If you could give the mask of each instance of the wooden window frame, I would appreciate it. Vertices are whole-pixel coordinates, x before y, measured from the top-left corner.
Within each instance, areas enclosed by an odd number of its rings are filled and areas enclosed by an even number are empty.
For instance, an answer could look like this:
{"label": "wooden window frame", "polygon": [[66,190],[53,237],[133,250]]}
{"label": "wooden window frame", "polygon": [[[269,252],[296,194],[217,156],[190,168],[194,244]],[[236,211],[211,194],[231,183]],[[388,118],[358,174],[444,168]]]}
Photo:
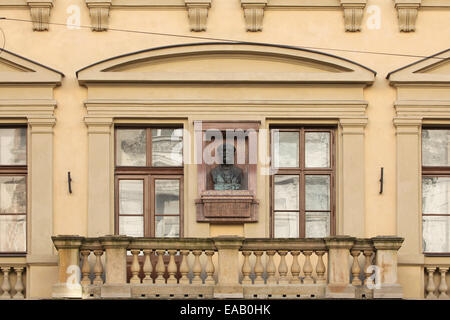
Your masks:
{"label": "wooden window frame", "polygon": [[[179,238],[184,237],[184,168],[182,163],[181,166],[152,166],[152,129],[183,129],[183,125],[148,125],[144,126],[140,125],[116,125],[114,132],[114,218],[115,216],[114,230],[115,234],[119,235],[120,226],[119,225],[119,216],[139,216],[137,215],[119,215],[119,180],[144,180],[144,204],[143,208],[144,226],[144,237],[155,237],[155,229],[156,225],[155,216],[155,198],[154,181],[159,179],[174,180],[179,180]],[[145,129],[147,138],[146,155],[146,166],[117,166],[117,132],[122,129]]]}
{"label": "wooden window frame", "polygon": [[[299,132],[299,148],[298,153],[299,167],[293,168],[274,168],[271,162],[272,172],[278,171],[270,176],[270,237],[275,238],[275,211],[290,212],[299,212],[299,238],[305,238],[306,232],[306,212],[330,212],[330,236],[334,236],[336,233],[336,185],[335,181],[336,175],[336,128],[331,126],[280,126],[274,125],[270,127],[270,143],[271,159],[274,159],[273,130],[279,130],[279,132]],[[330,149],[329,147],[330,164],[330,168],[305,168],[305,132],[330,132]],[[305,175],[330,175],[330,210],[305,210]],[[299,178],[299,210],[274,210],[274,204],[275,197],[274,190],[274,181],[276,175],[297,175]]]}
{"label": "wooden window frame", "polygon": [[[423,177],[434,177],[438,178],[441,177],[445,177],[450,178],[450,166],[423,166],[423,158],[421,155],[421,168],[422,170],[420,187],[421,189],[421,200],[422,198],[421,204],[423,201]],[[450,256],[450,252],[425,252],[422,247],[422,253],[426,256]],[[421,207],[422,225],[422,232],[421,236],[423,241],[423,216],[450,216],[450,214],[441,214],[423,213],[423,207]],[[450,128],[445,126],[423,126],[422,129],[425,130],[450,130]],[[423,141],[421,137],[421,150],[423,150]]]}
{"label": "wooden window frame", "polygon": [[25,190],[26,194],[25,213],[0,213],[1,216],[24,215],[26,220],[25,225],[25,251],[17,252],[4,252],[0,251],[0,257],[23,257],[27,255],[28,251],[28,237],[29,217],[28,210],[29,212],[28,197],[28,145],[29,141],[28,136],[28,130],[27,125],[17,124],[19,125],[4,125],[0,126],[0,129],[15,129],[22,128],[26,131],[25,135],[26,139],[25,147],[26,153],[25,161],[25,165],[0,165],[0,176],[25,176]]}

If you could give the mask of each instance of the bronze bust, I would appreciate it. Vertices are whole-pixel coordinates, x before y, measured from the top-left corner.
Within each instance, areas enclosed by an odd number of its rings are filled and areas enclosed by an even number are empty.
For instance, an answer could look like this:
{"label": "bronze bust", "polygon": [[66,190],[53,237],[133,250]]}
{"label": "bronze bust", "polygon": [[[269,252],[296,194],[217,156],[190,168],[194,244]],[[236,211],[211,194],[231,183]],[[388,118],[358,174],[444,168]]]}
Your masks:
{"label": "bronze bust", "polygon": [[211,170],[211,174],[214,184],[214,190],[237,190],[241,189],[241,185],[243,174],[243,170],[240,168],[234,165],[234,161],[231,160],[234,159],[234,154],[236,150],[234,146],[229,144],[223,144],[218,147],[216,151],[218,156],[223,158],[223,163]]}

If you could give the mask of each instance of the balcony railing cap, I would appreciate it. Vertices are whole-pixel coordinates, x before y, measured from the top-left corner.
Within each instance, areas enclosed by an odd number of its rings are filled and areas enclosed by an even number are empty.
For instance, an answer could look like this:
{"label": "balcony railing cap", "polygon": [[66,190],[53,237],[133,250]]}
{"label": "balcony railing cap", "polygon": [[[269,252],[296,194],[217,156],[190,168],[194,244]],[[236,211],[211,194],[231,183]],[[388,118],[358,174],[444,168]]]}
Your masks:
{"label": "balcony railing cap", "polygon": [[380,250],[399,250],[404,240],[404,238],[396,236],[377,236],[377,237],[370,238],[373,242],[375,249]]}
{"label": "balcony railing cap", "polygon": [[76,249],[80,247],[85,238],[81,236],[77,235],[56,235],[58,236],[53,236],[51,237],[55,247],[59,250],[60,249]]}

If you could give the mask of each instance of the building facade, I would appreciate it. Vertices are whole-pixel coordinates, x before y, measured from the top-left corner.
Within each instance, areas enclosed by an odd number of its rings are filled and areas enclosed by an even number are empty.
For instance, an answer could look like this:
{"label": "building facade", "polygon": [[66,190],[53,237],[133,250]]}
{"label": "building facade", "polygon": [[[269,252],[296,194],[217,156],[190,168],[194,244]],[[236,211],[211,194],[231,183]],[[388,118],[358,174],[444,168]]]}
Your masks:
{"label": "building facade", "polygon": [[450,0],[19,0],[0,0],[0,24],[3,46],[0,56],[0,290],[1,298],[204,298],[428,298],[448,299],[450,280],[450,157],[450,51]]}

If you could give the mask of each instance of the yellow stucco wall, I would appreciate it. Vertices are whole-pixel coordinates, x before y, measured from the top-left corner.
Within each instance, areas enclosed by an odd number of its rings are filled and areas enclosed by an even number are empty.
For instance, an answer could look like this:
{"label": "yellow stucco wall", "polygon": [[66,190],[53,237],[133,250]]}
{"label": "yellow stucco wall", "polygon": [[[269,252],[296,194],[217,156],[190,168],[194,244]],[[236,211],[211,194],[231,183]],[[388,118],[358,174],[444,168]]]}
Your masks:
{"label": "yellow stucco wall", "polygon": [[[202,33],[190,32],[186,10],[122,9],[113,8],[110,13],[110,28],[178,34],[204,37],[316,48],[320,51],[336,55],[356,62],[376,71],[377,75],[372,86],[365,88],[363,99],[368,101],[367,112],[368,121],[365,131],[364,177],[365,237],[397,234],[396,171],[396,129],[392,122],[395,115],[394,102],[397,98],[396,91],[385,78],[390,71],[419,60],[420,57],[373,54],[367,52],[377,52],[422,56],[426,56],[447,49],[450,32],[448,25],[450,10],[419,10],[415,32],[407,33],[399,32],[397,14],[392,0],[369,0],[367,5],[375,5],[380,9],[381,29],[368,29],[367,20],[372,16],[365,11],[361,32],[345,32],[342,9],[316,10],[265,10],[262,32],[246,32],[243,11],[238,0],[214,0],[207,19],[207,31]],[[32,32],[31,23],[0,20],[6,39],[5,49],[60,71],[65,74],[62,84],[54,90],[54,99],[58,102],[55,112],[53,170],[53,234],[88,234],[88,130],[83,118],[87,115],[84,101],[89,97],[87,88],[80,86],[75,74],[77,70],[96,62],[119,55],[153,47],[187,43],[205,42],[209,40],[183,38],[113,31],[92,32],[88,27],[72,30],[60,25],[50,25],[49,32]],[[190,191],[186,200],[188,210],[185,214],[192,225],[189,235],[194,237],[198,234],[214,236],[228,233],[255,236],[267,236],[268,201],[261,199],[260,222],[257,226],[219,226],[195,225],[195,192]],[[399,282],[404,286],[406,298],[422,298],[422,270],[420,266],[407,266],[400,268]],[[51,22],[65,24],[70,15],[67,10],[70,5],[79,6],[82,26],[90,25],[89,13],[84,0],[57,0],[51,12]],[[53,272],[41,267],[41,276],[33,277],[27,285],[36,286],[33,297],[46,296],[49,292],[49,283],[53,281]],[[0,8],[0,16],[29,20],[30,14],[28,8]],[[92,94],[110,96],[120,92],[111,92],[111,88],[92,89]],[[384,167],[384,193],[379,195],[380,167]],[[67,188],[67,171],[73,175],[73,193],[69,194]],[[196,179],[194,168],[185,173],[185,183]],[[243,117],[248,119],[266,121],[266,116],[256,117],[250,114]],[[2,99],[18,95],[15,91],[7,90]],[[215,119],[223,117],[206,115],[194,119]],[[228,92],[213,92],[217,97],[226,96]],[[414,241],[420,241],[419,229]],[[127,95],[133,94],[132,90],[127,88]],[[264,186],[267,182],[260,180],[259,185]],[[347,95],[343,89],[338,95]],[[246,92],[236,93],[245,96]],[[346,50],[366,52],[351,52]]]}

